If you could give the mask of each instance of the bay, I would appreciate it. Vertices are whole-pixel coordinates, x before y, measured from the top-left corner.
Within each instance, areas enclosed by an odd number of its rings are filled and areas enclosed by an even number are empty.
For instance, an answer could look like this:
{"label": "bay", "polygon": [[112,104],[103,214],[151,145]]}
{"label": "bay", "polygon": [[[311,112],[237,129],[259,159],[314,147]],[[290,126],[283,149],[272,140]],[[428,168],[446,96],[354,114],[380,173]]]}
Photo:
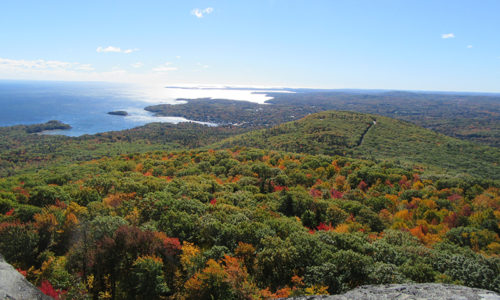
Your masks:
{"label": "bay", "polygon": [[[174,123],[194,121],[179,117],[157,117],[144,110],[146,106],[154,104],[183,104],[176,99],[211,98],[239,100],[263,103],[270,98],[260,90],[215,88],[206,89],[202,88],[183,88],[155,86],[143,86],[124,84],[88,82],[15,81],[0,80],[0,126],[7,126],[42,123],[52,120],[59,120],[72,126],[71,130],[49,132],[49,134],[61,134],[72,136],[127,129],[153,122],[165,122]],[[123,116],[109,115],[108,112],[120,110],[127,111],[129,115]],[[200,122],[212,126],[217,125]]]}

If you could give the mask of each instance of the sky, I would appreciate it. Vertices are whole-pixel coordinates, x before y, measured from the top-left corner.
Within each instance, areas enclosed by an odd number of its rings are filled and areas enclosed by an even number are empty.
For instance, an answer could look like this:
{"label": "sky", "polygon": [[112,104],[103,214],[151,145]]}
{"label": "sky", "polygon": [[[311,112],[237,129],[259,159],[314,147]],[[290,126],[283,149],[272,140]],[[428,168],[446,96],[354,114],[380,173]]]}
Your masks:
{"label": "sky", "polygon": [[381,89],[500,92],[500,1],[496,0],[438,0],[261,0],[189,1],[150,0],[134,1],[92,0],[76,1],[2,0],[0,14],[0,79],[10,79],[129,82],[168,85],[236,85],[242,86]]}

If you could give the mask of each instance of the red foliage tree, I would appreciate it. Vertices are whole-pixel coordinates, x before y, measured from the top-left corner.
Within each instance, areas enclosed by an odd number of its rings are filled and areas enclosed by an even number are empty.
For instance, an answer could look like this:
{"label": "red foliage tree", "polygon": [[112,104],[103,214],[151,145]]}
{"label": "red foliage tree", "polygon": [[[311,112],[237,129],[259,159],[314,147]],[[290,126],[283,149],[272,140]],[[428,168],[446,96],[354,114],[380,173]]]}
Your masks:
{"label": "red foliage tree", "polygon": [[332,225],[331,224],[327,224],[329,225],[322,223],[324,222],[319,222],[321,223],[317,226],[317,230],[323,231],[327,231],[332,230],[334,229]]}
{"label": "red foliage tree", "polygon": [[53,298],[56,300],[59,300],[61,295],[65,294],[64,293],[64,291],[54,289],[54,288],[50,282],[46,280],[43,280],[39,288],[44,294]]}
{"label": "red foliage tree", "polygon": [[366,192],[366,191],[368,188],[368,184],[362,180],[359,184],[358,187],[361,190],[365,192]]}
{"label": "red foliage tree", "polygon": [[316,198],[321,197],[322,197],[322,192],[320,190],[313,188],[310,191],[310,195]]}
{"label": "red foliage tree", "polygon": [[333,189],[329,192],[331,193],[331,197],[335,199],[339,199],[343,197],[343,193],[334,189]]}

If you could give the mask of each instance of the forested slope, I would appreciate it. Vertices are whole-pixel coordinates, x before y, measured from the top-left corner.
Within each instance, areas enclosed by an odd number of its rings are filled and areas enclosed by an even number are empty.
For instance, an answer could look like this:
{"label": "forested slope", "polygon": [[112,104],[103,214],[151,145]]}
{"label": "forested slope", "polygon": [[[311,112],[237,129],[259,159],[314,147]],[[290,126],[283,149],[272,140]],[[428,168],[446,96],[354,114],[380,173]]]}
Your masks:
{"label": "forested slope", "polygon": [[105,157],[114,156],[125,153],[137,153],[158,150],[169,150],[202,147],[247,130],[242,128],[231,126],[223,126],[213,127],[192,123],[171,124],[167,123],[152,123],[139,127],[127,130],[101,133],[93,135],[86,135],[78,137],[71,137],[60,135],[42,135],[32,132],[51,128],[52,123],[47,123],[26,126],[22,125],[7,127],[0,127],[0,176],[11,175],[27,169],[37,169],[56,164],[64,164],[79,161],[83,161]]}
{"label": "forested slope", "polygon": [[348,150],[357,146],[367,129],[372,126],[375,118],[367,114],[347,112],[339,112],[326,112],[309,115],[299,121],[289,122],[267,129],[254,131],[225,140],[218,144],[221,148],[236,146],[242,146],[255,147],[263,149],[277,149],[285,151],[318,154],[336,155],[350,152]]}
{"label": "forested slope", "polygon": [[51,168],[41,171],[0,179],[0,252],[31,281],[48,293],[71,299],[264,299],[308,294],[339,293],[364,284],[423,282],[454,283],[500,291],[500,228],[500,186],[488,180],[423,178],[420,169],[404,169],[392,164],[380,164],[343,157],[317,156],[253,149],[222,150],[166,152],[134,154]]}
{"label": "forested slope", "polygon": [[245,146],[314,154],[324,154],[331,155],[338,154],[370,159],[398,161],[410,165],[424,165],[435,170],[451,174],[458,174],[462,173],[496,179],[500,179],[500,150],[493,147],[484,146],[452,138],[412,124],[407,122],[376,115],[351,112],[329,111],[310,115],[300,120],[279,125],[269,129],[254,131],[230,138],[216,144],[219,148],[238,146]]}
{"label": "forested slope", "polygon": [[375,114],[412,122],[414,124],[454,137],[495,147],[500,147],[500,96],[496,94],[483,95],[475,94],[445,93],[390,91],[368,91],[302,90],[298,89],[295,93],[270,93],[274,98],[266,102],[273,105],[309,109],[314,109],[318,111],[335,110],[344,110]]}

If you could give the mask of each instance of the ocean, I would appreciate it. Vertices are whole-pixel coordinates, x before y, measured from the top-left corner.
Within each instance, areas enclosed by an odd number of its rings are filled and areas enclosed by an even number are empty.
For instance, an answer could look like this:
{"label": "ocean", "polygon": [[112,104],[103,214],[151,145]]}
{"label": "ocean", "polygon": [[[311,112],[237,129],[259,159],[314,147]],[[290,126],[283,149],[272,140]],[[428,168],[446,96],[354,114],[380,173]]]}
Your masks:
{"label": "ocean", "polygon": [[[140,86],[124,84],[85,82],[16,81],[0,80],[0,126],[9,126],[21,124],[31,124],[42,123],[52,120],[59,120],[72,126],[71,130],[57,131],[53,133],[74,136],[127,129],[153,122],[164,122],[175,123],[193,121],[178,117],[156,117],[144,110],[145,106],[156,104],[183,104],[176,99],[211,98],[241,100],[262,103],[271,98],[264,94],[261,90],[213,88],[208,89],[200,88],[183,88],[151,86]],[[122,110],[129,112],[128,116],[109,115],[108,112]],[[217,125],[204,123],[212,126]]]}

